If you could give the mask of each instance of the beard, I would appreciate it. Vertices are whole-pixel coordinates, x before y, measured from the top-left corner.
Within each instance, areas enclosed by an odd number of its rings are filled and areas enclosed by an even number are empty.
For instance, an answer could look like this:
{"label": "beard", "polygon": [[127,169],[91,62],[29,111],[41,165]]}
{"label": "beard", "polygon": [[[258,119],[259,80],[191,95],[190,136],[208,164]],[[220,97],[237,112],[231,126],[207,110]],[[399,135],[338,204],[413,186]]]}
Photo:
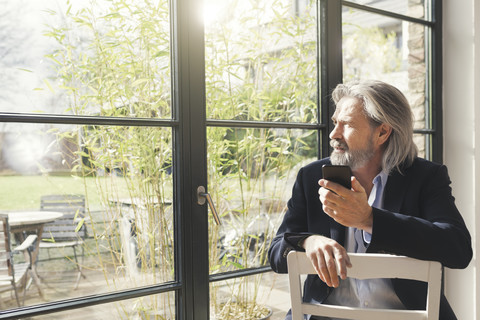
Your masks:
{"label": "beard", "polygon": [[368,143],[365,149],[350,150],[348,146],[345,142],[337,140],[331,140],[330,144],[333,148],[338,147],[344,150],[344,152],[339,152],[334,150],[331,154],[330,159],[333,165],[344,165],[348,166],[353,170],[363,167],[374,155],[373,144],[371,140],[372,139],[368,139]]}

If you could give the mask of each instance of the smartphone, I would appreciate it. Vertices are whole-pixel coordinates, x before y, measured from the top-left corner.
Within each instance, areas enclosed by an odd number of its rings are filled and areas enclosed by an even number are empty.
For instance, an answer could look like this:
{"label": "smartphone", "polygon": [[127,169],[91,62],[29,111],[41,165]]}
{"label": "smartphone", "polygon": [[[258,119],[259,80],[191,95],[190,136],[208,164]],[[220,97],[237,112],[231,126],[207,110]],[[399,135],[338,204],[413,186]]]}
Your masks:
{"label": "smartphone", "polygon": [[349,166],[339,165],[323,165],[322,170],[323,175],[323,179],[325,179],[339,184],[343,186],[348,189],[351,189],[351,178],[352,174],[351,170]]}

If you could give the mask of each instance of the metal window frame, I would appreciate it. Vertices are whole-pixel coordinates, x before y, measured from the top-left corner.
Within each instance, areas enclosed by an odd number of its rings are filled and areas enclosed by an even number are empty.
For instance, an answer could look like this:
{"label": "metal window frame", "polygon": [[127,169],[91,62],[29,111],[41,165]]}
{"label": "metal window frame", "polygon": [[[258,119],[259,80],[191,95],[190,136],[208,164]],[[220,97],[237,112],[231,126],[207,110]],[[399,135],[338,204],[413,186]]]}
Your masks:
{"label": "metal window frame", "polygon": [[442,0],[432,0],[432,21],[424,21],[363,6],[348,1],[328,0],[317,0],[317,9],[319,18],[318,41],[318,124],[238,122],[205,119],[205,80],[203,31],[195,22],[202,1],[188,0],[173,0],[171,5],[172,19],[172,87],[173,119],[112,118],[89,116],[73,116],[49,114],[25,114],[0,112],[0,122],[76,124],[81,125],[95,125],[172,127],[174,146],[174,159],[176,163],[174,188],[175,220],[175,281],[109,293],[93,295],[7,310],[0,312],[0,319],[16,319],[20,317],[29,317],[86,307],[172,291],[176,294],[176,319],[208,320],[209,316],[209,286],[210,282],[271,271],[268,266],[209,276],[208,267],[208,222],[206,206],[198,206],[191,200],[198,185],[207,185],[206,166],[206,127],[211,126],[266,127],[296,128],[318,130],[318,156],[323,157],[329,154],[328,133],[334,128],[330,119],[335,108],[330,98],[331,91],[342,79],[341,40],[342,36],[341,21],[342,5],[355,7],[426,25],[432,29],[431,45],[430,84],[431,94],[432,128],[415,132],[432,136],[432,161],[443,161],[442,98]]}

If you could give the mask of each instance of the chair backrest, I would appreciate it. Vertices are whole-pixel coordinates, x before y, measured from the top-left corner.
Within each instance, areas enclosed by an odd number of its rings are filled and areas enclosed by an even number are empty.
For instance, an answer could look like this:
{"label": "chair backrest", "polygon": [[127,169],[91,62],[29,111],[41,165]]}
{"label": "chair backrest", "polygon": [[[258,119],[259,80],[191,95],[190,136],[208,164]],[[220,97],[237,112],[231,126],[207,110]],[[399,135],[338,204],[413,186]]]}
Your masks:
{"label": "chair backrest", "polygon": [[63,216],[50,223],[45,224],[43,231],[43,238],[48,238],[53,237],[57,241],[67,241],[87,237],[87,231],[86,226],[81,219],[85,218],[85,199],[83,195],[46,195],[41,197],[41,202],[40,206],[42,211],[54,211],[63,213]]}
{"label": "chair backrest", "polygon": [[349,256],[353,266],[347,270],[348,276],[356,279],[390,278],[409,279],[427,282],[428,288],[426,310],[401,310],[369,309],[307,303],[303,302],[301,280],[301,275],[316,274],[310,260],[304,252],[291,251],[287,257],[292,308],[292,320],[298,320],[303,319],[303,315],[307,314],[348,319],[364,320],[387,319],[391,320],[400,319],[438,319],[440,298],[442,269],[439,262],[419,260],[407,257],[382,254],[366,254],[350,253]]}
{"label": "chair backrest", "polygon": [[10,259],[11,257],[9,232],[8,221],[8,216],[4,214],[0,214],[0,278],[3,276],[12,276],[12,268]]}

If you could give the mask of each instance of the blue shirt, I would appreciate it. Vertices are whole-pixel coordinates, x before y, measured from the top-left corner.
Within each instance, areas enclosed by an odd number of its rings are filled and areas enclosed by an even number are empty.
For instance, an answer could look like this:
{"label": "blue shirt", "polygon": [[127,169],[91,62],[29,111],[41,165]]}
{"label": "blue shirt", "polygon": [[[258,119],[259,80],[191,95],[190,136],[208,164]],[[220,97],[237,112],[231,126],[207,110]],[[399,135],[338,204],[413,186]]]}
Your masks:
{"label": "blue shirt", "polygon": [[[404,309],[406,309],[399,299],[394,290],[390,279],[374,279],[360,280],[352,278],[348,278],[340,281],[339,287],[333,290],[324,303],[327,304],[367,308]],[[383,200],[384,188],[388,179],[388,174],[382,172],[375,177],[373,181],[374,186],[369,196],[368,202],[370,206],[378,208],[383,208]],[[355,228],[347,228],[345,247],[348,252],[364,252],[371,241],[372,235],[363,231],[363,240],[358,247],[354,236]]]}

